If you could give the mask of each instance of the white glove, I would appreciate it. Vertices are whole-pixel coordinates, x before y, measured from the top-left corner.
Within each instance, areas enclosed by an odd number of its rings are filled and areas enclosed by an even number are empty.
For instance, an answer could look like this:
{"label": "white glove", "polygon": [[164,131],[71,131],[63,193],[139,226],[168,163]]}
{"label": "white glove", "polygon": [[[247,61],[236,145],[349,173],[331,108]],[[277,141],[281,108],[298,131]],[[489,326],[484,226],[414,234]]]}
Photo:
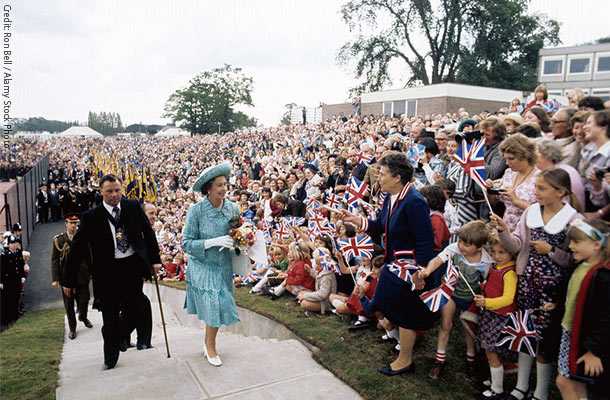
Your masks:
{"label": "white glove", "polygon": [[212,247],[220,247],[221,252],[224,248],[231,249],[235,248],[234,241],[229,235],[224,235],[226,236],[222,236],[210,239],[204,241],[204,245],[205,249],[208,249]]}

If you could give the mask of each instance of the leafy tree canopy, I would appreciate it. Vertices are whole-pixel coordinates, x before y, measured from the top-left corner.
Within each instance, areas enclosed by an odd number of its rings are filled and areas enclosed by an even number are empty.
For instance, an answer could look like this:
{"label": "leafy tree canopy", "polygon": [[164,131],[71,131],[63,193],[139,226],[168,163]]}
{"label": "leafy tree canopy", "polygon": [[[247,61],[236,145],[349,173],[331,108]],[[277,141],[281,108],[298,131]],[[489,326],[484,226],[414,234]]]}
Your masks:
{"label": "leafy tree canopy", "polygon": [[481,85],[523,89],[535,82],[538,49],[546,45],[555,45],[559,43],[559,24],[541,15],[528,14],[528,0],[352,0],[343,4],[341,12],[344,21],[356,37],[342,46],[337,57],[339,64],[354,65],[355,77],[363,81],[352,90],[352,94],[380,90],[391,84],[390,67],[394,66],[406,72],[402,75],[407,86],[448,82],[458,82]]}
{"label": "leafy tree canopy", "polygon": [[220,131],[225,132],[245,127],[256,126],[256,120],[234,109],[236,105],[253,105],[251,95],[253,88],[253,79],[245,75],[240,68],[225,64],[224,66],[200,73],[190,80],[185,88],[177,90],[170,96],[165,105],[163,117],[171,118],[174,123],[191,132],[199,134],[218,132],[220,122]]}

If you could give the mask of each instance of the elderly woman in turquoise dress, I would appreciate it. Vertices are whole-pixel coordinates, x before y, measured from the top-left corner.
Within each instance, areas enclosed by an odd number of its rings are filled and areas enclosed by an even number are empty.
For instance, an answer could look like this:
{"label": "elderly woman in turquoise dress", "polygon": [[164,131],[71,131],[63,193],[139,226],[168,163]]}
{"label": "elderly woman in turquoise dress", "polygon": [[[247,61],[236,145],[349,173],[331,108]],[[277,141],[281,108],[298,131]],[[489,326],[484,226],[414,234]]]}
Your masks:
{"label": "elderly woman in turquoise dress", "polygon": [[216,349],[216,337],[220,326],[233,324],[239,321],[236,304],[233,296],[232,273],[232,257],[235,241],[228,235],[231,220],[239,217],[239,207],[225,198],[231,167],[228,162],[204,169],[191,190],[195,192],[199,191],[204,195],[203,199],[193,205],[189,208],[183,232],[182,247],[189,257],[186,278],[187,285],[185,307],[189,314],[194,314],[205,323],[205,337],[204,354],[209,363],[215,366],[221,366],[222,362]]}

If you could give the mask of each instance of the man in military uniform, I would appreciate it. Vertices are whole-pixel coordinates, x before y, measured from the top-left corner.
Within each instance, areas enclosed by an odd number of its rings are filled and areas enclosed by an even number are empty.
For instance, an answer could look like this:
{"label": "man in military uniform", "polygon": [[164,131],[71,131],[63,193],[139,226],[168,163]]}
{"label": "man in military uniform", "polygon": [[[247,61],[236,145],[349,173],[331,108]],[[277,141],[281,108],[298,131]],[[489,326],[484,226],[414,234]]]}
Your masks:
{"label": "man in military uniform", "polygon": [[[79,320],[88,328],[94,327],[87,318],[88,305],[90,297],[89,288],[90,273],[87,265],[83,260],[79,273],[75,296],[69,297],[62,292],[63,299],[70,329],[69,338],[72,339],[76,338],[76,326],[77,324],[74,307],[75,298],[76,299],[79,316]],[[73,238],[76,233],[78,227],[79,219],[77,215],[72,214],[65,217],[66,227],[66,232],[57,235],[53,238],[52,259],[52,287],[58,287],[62,277],[71,247]]]}
{"label": "man in military uniform", "polygon": [[0,329],[4,328],[16,321],[19,316],[18,311],[21,284],[25,281],[24,262],[22,253],[19,247],[18,239],[11,234],[6,240],[7,246],[0,254]]}

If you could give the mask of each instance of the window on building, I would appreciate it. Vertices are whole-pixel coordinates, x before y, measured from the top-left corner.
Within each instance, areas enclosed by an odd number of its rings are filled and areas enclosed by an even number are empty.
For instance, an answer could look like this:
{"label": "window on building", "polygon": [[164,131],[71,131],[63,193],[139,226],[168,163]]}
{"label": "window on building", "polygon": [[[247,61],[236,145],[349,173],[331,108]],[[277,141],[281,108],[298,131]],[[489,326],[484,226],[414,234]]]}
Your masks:
{"label": "window on building", "polygon": [[391,116],[392,114],[392,102],[384,102],[383,105],[383,114],[386,116]]}
{"label": "window on building", "polygon": [[593,89],[592,91],[592,95],[595,96],[602,98],[604,102],[610,100],[610,88],[602,88],[600,89]]}
{"label": "window on building", "polygon": [[610,55],[606,56],[604,56],[598,57],[597,73],[598,72],[610,72]]}
{"label": "window on building", "polygon": [[543,66],[543,74],[546,75],[557,75],[562,74],[563,61],[561,60],[545,60]]}
{"label": "window on building", "polygon": [[575,58],[570,60],[569,74],[587,73],[590,72],[590,58]]}
{"label": "window on building", "polygon": [[417,100],[408,100],[407,103],[407,113],[406,111],[407,116],[411,117],[416,115],[417,104]]}
{"label": "window on building", "polygon": [[562,91],[560,90],[548,90],[548,95],[551,96],[562,96]]}
{"label": "window on building", "polygon": [[394,101],[393,104],[393,114],[395,117],[399,117],[405,114],[406,108],[406,102],[405,100],[402,100],[398,101]]}

